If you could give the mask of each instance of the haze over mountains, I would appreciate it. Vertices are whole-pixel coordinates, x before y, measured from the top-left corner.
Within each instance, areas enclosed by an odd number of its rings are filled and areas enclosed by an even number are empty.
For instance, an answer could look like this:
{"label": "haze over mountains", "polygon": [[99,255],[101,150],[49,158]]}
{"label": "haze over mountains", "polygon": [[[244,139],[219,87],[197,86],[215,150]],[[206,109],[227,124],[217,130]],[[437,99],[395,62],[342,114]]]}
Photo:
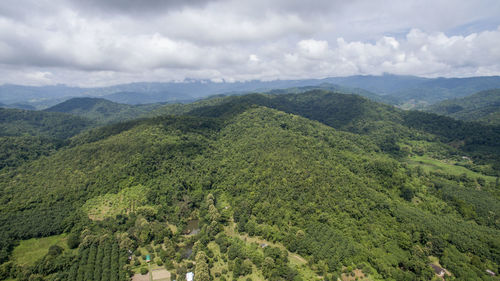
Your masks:
{"label": "haze over mountains", "polygon": [[[329,85],[330,89],[339,89],[367,96],[373,93],[372,98],[379,101],[406,106],[412,108],[419,105],[429,105],[446,99],[462,97],[484,90],[500,88],[500,77],[442,78],[425,78],[410,76],[382,75],[384,76],[360,76],[336,77],[321,79],[264,81],[234,82],[235,83],[203,81],[196,80],[176,83],[136,83],[97,88],[86,88],[70,87],[62,85],[37,87],[14,85],[6,85],[0,86],[0,102],[8,106],[29,109],[43,109],[51,106],[73,97],[102,97],[114,102],[130,104],[140,104],[162,102],[186,102],[216,94],[240,94],[252,92],[263,92],[271,90],[312,86],[317,87],[324,87]],[[377,94],[382,98],[376,98]]]}

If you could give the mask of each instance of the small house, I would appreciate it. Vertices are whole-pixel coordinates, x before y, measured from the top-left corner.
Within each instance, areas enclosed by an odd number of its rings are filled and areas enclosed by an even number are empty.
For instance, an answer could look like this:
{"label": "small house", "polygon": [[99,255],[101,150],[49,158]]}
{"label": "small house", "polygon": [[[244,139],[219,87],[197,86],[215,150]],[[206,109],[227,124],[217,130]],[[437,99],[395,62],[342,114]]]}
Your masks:
{"label": "small house", "polygon": [[486,269],[486,273],[491,276],[496,276],[495,272],[491,271],[490,269]]}
{"label": "small house", "polygon": [[433,269],[436,275],[443,277],[445,273],[445,270],[439,266],[434,264],[430,264],[430,265]]}
{"label": "small house", "polygon": [[186,281],[194,281],[194,273],[192,272],[188,272],[186,275]]}

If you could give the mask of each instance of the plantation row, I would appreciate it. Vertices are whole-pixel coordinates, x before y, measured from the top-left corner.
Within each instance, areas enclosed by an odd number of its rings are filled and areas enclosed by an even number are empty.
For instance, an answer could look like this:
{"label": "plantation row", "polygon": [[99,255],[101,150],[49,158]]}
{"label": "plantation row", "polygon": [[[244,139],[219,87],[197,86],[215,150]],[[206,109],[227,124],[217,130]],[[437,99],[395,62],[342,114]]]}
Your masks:
{"label": "plantation row", "polygon": [[79,260],[72,265],[69,271],[67,280],[72,281],[98,281],[103,280],[117,281],[128,280],[130,279],[128,273],[123,268],[127,261],[127,254],[125,250],[120,250],[117,242],[107,240],[100,243],[94,243],[88,247],[82,249],[79,255]]}

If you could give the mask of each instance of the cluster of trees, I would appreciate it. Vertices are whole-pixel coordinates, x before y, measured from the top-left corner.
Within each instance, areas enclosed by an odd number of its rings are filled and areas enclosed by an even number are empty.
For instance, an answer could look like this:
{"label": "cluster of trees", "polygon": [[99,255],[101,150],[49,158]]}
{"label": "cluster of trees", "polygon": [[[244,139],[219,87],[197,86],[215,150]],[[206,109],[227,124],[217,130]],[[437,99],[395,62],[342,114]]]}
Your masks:
{"label": "cluster of trees", "polygon": [[263,251],[255,244],[248,245],[238,238],[231,238],[222,233],[216,237],[215,241],[218,245],[222,254],[227,258],[229,270],[233,273],[233,277],[237,278],[237,277],[251,274],[254,266],[262,271],[262,273],[267,280],[301,280],[296,269],[290,267],[288,259],[288,251],[280,248],[266,245],[263,249]]}

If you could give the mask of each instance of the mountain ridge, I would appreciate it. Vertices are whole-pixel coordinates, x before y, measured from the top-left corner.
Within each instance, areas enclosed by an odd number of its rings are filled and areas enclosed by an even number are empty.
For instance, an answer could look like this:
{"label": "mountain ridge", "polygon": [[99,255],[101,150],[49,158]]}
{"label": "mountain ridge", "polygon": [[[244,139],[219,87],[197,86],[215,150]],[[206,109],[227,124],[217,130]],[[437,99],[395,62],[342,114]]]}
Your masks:
{"label": "mountain ridge", "polygon": [[[70,87],[62,85],[34,87],[35,86],[4,85],[0,86],[0,102],[6,104],[25,104],[39,108],[54,105],[54,99],[58,100],[81,96],[106,97],[118,102],[145,103],[140,99],[147,99],[147,102],[169,102],[196,99],[213,95],[228,93],[244,93],[269,91],[273,89],[282,89],[298,87],[317,86],[326,83],[334,84],[349,88],[359,88],[382,96],[392,96],[388,99],[404,104],[414,100],[430,104],[449,98],[466,96],[482,90],[500,87],[500,76],[484,76],[464,78],[426,78],[411,76],[386,75],[377,76],[361,76],[333,77],[318,79],[258,81],[234,82],[215,82],[200,80],[189,80],[182,82],[140,82],[103,87],[87,88]],[[123,95],[129,95],[128,99]]]}

